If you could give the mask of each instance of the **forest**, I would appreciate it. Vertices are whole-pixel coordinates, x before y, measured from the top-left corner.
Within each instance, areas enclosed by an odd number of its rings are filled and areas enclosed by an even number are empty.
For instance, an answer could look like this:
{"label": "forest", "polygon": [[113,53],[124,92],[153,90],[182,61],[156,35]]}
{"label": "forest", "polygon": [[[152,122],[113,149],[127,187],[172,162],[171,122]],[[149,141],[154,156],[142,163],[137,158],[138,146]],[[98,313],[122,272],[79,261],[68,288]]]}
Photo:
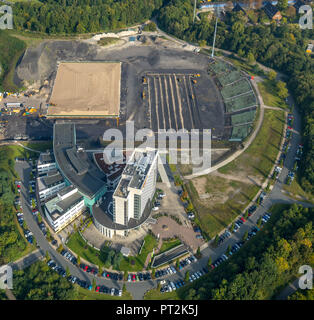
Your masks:
{"label": "forest", "polygon": [[[301,30],[297,24],[283,24],[279,26],[274,23],[268,25],[262,24],[253,24],[248,17],[241,12],[227,12],[226,17],[223,21],[219,20],[217,31],[216,46],[233,52],[244,58],[250,57],[263,64],[285,74],[289,78],[288,85],[303,117],[303,133],[305,148],[305,154],[302,159],[301,172],[301,186],[306,192],[314,193],[314,122],[313,118],[314,112],[314,68],[313,59],[305,53],[308,43],[308,39],[313,39],[313,30]],[[167,5],[162,8],[158,17],[159,26],[165,31],[189,42],[212,45],[215,23],[215,19],[210,20],[205,16],[193,24],[193,7],[190,0],[170,0]]]}
{"label": "forest", "polygon": [[39,261],[24,270],[14,271],[14,286],[13,293],[18,300],[72,300],[77,297],[77,293],[73,285],[67,279],[62,277],[56,272],[49,268],[49,267],[45,262]]}
{"label": "forest", "polygon": [[151,17],[159,10],[162,5],[164,0],[79,0],[70,0],[66,1],[62,0],[43,0],[40,2],[19,2],[14,5],[14,25],[16,30],[26,30],[51,34],[58,34],[91,33],[95,32],[117,30],[134,24],[143,22]]}
{"label": "forest", "polygon": [[313,224],[314,220],[313,211],[314,210],[295,205],[290,206],[292,207],[284,209],[282,206],[277,208],[271,219],[255,237],[245,244],[241,250],[230,258],[228,263],[223,264],[209,273],[205,278],[192,284],[189,289],[185,290],[180,298],[187,299],[241,300],[259,300],[272,299],[277,294],[279,290],[285,286],[298,275],[298,270],[301,265],[313,265],[314,261],[313,250]]}

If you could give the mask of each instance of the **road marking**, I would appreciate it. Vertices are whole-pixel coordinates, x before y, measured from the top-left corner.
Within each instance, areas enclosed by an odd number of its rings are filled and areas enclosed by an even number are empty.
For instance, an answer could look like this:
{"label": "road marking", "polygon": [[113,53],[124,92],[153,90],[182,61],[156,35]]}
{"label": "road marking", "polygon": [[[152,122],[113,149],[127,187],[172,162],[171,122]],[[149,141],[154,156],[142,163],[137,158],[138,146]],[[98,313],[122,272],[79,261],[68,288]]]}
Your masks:
{"label": "road marking", "polygon": [[160,76],[158,80],[159,84],[159,87],[161,99],[161,104],[163,119],[164,129],[166,129],[166,125],[164,111],[164,105],[163,92],[161,84],[161,78]]}
{"label": "road marking", "polygon": [[176,129],[178,132],[178,126],[176,114],[176,109],[174,96],[172,82],[171,75],[169,75],[169,82],[171,94],[172,100],[172,107],[174,115],[175,121]]}
{"label": "road marking", "polygon": [[165,93],[167,106],[168,110],[169,120],[169,126],[170,130],[172,128],[171,119],[171,115],[169,106],[169,102],[168,91],[167,86],[166,77],[164,77]]}
{"label": "road marking", "polygon": [[188,108],[189,109],[190,117],[192,125],[192,129],[194,129],[195,128],[194,119],[192,115],[192,114],[189,97],[188,90],[187,91],[186,77],[182,78],[184,79],[184,87],[186,95]]}
{"label": "road marking", "polygon": [[157,121],[157,132],[159,128],[160,127],[159,124],[158,106],[158,98],[157,93],[156,78],[154,78],[154,82],[155,98],[155,109]]}
{"label": "road marking", "polygon": [[178,83],[177,78],[176,80],[176,76],[174,73],[174,78],[176,90],[178,101],[179,110],[180,116],[182,127],[183,130],[184,128],[184,122],[182,112],[182,108],[180,92],[179,90]]}

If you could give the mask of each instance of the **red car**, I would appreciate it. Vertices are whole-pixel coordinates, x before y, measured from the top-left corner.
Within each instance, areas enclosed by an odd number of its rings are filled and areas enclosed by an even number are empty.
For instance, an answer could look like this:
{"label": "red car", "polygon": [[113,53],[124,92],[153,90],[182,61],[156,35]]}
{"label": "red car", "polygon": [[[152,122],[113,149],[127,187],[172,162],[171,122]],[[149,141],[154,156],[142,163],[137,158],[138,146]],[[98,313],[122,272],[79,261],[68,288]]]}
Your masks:
{"label": "red car", "polygon": [[241,221],[245,222],[246,221],[242,216],[241,219],[240,217]]}
{"label": "red car", "polygon": [[85,266],[83,270],[86,272],[88,270],[88,266]]}
{"label": "red car", "polygon": [[18,183],[17,188],[21,188],[21,187]]}
{"label": "red car", "polygon": [[134,273],[132,276],[132,281],[135,282],[136,281],[136,277]]}
{"label": "red car", "polygon": [[214,269],[215,268],[213,264],[211,264],[211,268]]}
{"label": "red car", "polygon": [[97,286],[95,290],[95,291],[99,293],[100,287],[101,286]]}

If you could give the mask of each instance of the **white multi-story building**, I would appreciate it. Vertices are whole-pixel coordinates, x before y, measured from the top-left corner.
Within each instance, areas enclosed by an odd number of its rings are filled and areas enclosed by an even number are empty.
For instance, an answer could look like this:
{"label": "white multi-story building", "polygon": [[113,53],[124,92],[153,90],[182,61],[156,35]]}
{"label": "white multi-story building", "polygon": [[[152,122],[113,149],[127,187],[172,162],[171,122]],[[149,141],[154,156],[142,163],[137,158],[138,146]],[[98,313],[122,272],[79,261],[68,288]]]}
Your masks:
{"label": "white multi-story building", "polygon": [[61,174],[56,170],[52,171],[49,171],[46,176],[44,176],[37,178],[37,188],[40,200],[43,201],[57,194],[57,192],[63,189],[66,185],[66,184]]}
{"label": "white multi-story building", "polygon": [[46,203],[44,208],[47,219],[49,223],[56,233],[60,231],[79,216],[81,214],[84,207],[84,200],[83,196],[79,193],[77,188],[76,188],[71,185],[65,188],[58,192],[57,196]]}
{"label": "white multi-story building", "polygon": [[136,149],[132,154],[123,171],[118,184],[114,191],[108,191],[97,203],[92,209],[95,224],[98,230],[105,236],[111,238],[114,236],[119,236],[123,237],[127,236],[130,230],[139,228],[148,218],[150,214],[152,206],[152,202],[156,188],[157,178],[158,172],[167,186],[171,186],[158,151],[146,148],[145,150]]}
{"label": "white multi-story building", "polygon": [[113,195],[113,222],[126,226],[131,218],[139,220],[141,217],[148,202],[152,199],[156,189],[157,173],[158,170],[157,165],[158,152],[155,150],[152,151],[144,152],[134,152],[124,170],[120,181]]}
{"label": "white multi-story building", "polygon": [[37,170],[39,175],[44,174],[50,171],[55,170],[56,170],[56,164],[55,159],[53,153],[41,153],[38,160],[37,165]]}

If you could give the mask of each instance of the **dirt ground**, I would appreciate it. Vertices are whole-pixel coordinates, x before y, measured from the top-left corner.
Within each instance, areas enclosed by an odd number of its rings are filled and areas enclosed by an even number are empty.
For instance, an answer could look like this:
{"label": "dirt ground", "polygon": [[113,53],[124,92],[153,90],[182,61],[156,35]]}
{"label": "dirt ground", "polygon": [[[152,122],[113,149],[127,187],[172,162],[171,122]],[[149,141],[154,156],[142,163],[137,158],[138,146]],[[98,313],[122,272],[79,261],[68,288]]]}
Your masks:
{"label": "dirt ground", "polygon": [[48,110],[48,116],[110,116],[119,115],[120,103],[120,88],[121,66],[120,62],[96,63],[60,63],[50,100],[51,105]]}
{"label": "dirt ground", "polygon": [[[106,48],[80,41],[59,41],[46,41],[36,47],[27,49],[15,72],[15,82],[44,83],[48,81],[51,89],[56,76],[58,62],[85,62],[118,61],[122,62],[121,75],[120,116],[120,128],[124,126],[126,120],[134,120],[135,130],[150,127],[150,121],[147,102],[142,100],[143,84],[142,76],[148,72],[165,72],[169,71],[179,73],[193,72],[202,74],[195,91],[195,95],[199,114],[196,118],[195,129],[206,129],[215,128],[213,139],[221,139],[224,134],[224,109],[220,93],[216,89],[212,79],[206,73],[208,62],[208,56],[170,47],[163,43],[146,45],[123,46],[116,48]],[[175,114],[179,118],[180,114]]]}

